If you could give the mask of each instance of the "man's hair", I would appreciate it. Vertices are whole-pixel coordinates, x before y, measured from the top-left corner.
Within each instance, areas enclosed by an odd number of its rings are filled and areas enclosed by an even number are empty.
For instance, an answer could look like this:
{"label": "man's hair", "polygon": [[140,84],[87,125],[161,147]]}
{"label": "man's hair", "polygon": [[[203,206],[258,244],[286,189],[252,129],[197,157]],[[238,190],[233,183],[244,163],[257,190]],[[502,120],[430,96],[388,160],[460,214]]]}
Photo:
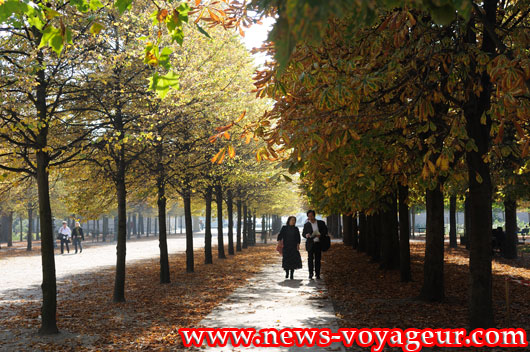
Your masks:
{"label": "man's hair", "polygon": [[316,216],[316,214],[314,210],[308,210],[306,214],[307,216],[311,213],[313,213],[314,216]]}
{"label": "man's hair", "polygon": [[67,222],[65,221],[63,221],[62,224],[67,224]]}

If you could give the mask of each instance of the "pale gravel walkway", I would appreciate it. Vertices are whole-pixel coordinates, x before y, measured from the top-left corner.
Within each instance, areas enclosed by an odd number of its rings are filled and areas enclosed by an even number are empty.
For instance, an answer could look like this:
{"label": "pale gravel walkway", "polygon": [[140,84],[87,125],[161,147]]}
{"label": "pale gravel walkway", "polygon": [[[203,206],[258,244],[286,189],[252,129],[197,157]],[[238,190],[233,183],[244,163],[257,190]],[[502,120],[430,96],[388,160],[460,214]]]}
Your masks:
{"label": "pale gravel walkway", "polygon": [[[239,288],[198,324],[203,327],[216,328],[254,328],[258,330],[264,328],[274,328],[279,330],[285,328],[328,328],[335,332],[338,328],[338,324],[331,301],[328,297],[324,280],[309,280],[307,268],[307,253],[302,249],[303,263],[303,269],[295,271],[294,280],[284,279],[284,273],[281,267],[281,258],[279,257],[275,264],[267,266],[258,274],[249,280],[246,286]],[[335,343],[327,348],[311,347],[272,347],[251,348],[237,347],[202,347],[208,351],[222,352],[235,351],[279,352],[288,351],[310,351],[315,352],[346,351],[341,343]]]}
{"label": "pale gravel walkway", "polygon": [[[40,286],[42,282],[42,267],[40,253],[34,256],[8,257],[0,257],[0,305],[5,299],[14,300],[28,297],[40,299],[41,293]],[[106,245],[86,246],[82,253],[74,254],[73,246],[70,246],[70,253],[61,255],[59,248],[55,250],[55,259],[56,275],[58,283],[74,275],[97,271],[109,267],[116,267],[116,243]],[[151,237],[151,240],[131,241],[127,242],[126,262],[129,264],[141,260],[153,258],[158,259],[160,254],[158,237]],[[168,250],[169,254],[185,252],[186,240],[183,235],[172,236],[168,240]],[[204,248],[204,233],[194,233],[194,248]],[[217,245],[217,232],[212,229],[212,243]],[[225,235],[224,240],[225,245],[229,242]]]}

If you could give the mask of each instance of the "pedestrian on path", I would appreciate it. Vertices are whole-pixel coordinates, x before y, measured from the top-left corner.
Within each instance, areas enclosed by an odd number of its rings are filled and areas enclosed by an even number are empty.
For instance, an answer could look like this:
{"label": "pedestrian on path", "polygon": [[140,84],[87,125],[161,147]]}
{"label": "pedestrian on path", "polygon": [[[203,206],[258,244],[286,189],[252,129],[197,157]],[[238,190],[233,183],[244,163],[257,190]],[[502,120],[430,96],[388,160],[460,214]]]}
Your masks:
{"label": "pedestrian on path", "polygon": [[302,235],[306,240],[306,249],[308,253],[308,259],[309,279],[313,279],[313,272],[315,272],[317,279],[320,279],[321,257],[322,249],[321,238],[328,235],[328,230],[324,221],[315,219],[316,215],[314,210],[307,211],[308,221],[304,226]]}
{"label": "pedestrian on path", "polygon": [[294,270],[302,268],[301,256],[299,250],[299,246],[301,241],[300,230],[295,226],[296,222],[296,218],[290,215],[287,221],[287,225],[283,226],[281,229],[277,239],[279,241],[283,240],[283,253],[282,266],[286,273],[285,278],[288,278],[290,273],[290,279],[294,279]]}
{"label": "pedestrian on path", "polygon": [[81,241],[84,241],[84,237],[83,230],[80,226],[80,222],[75,222],[75,227],[72,232],[72,237],[75,249],[75,253],[77,254],[78,250],[78,245],[81,253],[83,249]]}
{"label": "pedestrian on path", "polygon": [[69,253],[69,244],[71,236],[71,231],[69,227],[67,226],[67,222],[63,220],[62,225],[62,226],[59,230],[59,235],[61,243],[61,254],[64,254],[64,245],[66,245],[67,252]]}

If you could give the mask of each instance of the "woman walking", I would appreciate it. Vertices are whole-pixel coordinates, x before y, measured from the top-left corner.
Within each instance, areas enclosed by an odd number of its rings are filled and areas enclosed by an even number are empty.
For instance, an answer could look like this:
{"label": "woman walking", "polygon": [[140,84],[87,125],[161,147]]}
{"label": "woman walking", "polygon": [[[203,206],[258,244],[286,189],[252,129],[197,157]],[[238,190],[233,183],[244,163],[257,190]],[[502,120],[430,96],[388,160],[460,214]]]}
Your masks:
{"label": "woman walking", "polygon": [[279,241],[283,240],[283,253],[282,266],[286,273],[285,278],[288,278],[290,273],[290,278],[292,281],[294,274],[294,270],[302,268],[301,256],[299,250],[299,246],[301,241],[300,230],[295,226],[296,222],[296,218],[294,216],[290,216],[287,221],[287,225],[283,226],[278,236],[277,240]]}

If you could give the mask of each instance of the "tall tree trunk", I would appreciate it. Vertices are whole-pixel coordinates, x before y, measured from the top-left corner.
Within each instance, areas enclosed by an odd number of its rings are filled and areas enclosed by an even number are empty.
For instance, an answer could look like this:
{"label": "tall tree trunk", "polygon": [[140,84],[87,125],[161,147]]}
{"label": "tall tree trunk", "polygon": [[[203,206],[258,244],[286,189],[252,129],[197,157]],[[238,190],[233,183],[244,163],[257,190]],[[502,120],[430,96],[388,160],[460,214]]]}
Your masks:
{"label": "tall tree trunk", "polygon": [[357,217],[357,212],[354,212],[352,216],[352,245],[353,249],[358,249],[359,243],[359,229],[357,220],[358,216]]}
{"label": "tall tree trunk", "polygon": [[409,213],[409,209],[407,204],[409,191],[408,186],[402,186],[401,183],[398,187],[399,205],[399,229],[400,237],[399,241],[400,253],[400,276],[401,282],[408,282],[412,280],[411,274],[410,255],[410,247],[409,240],[410,234]]}
{"label": "tall tree trunk", "polygon": [[415,206],[413,206],[409,209],[411,209],[411,228],[412,236],[414,239],[415,235]]}
{"label": "tall tree trunk", "polygon": [[252,244],[253,246],[256,245],[256,211],[255,209],[252,213]]}
{"label": "tall tree trunk", "polygon": [[[12,247],[13,246],[12,241],[13,243],[13,212],[10,212],[8,218],[7,240],[7,245],[8,247]],[[53,237],[53,232],[52,235]]]}
{"label": "tall tree trunk", "polygon": [[[117,260],[116,267],[116,272],[113,299],[114,302],[125,302],[125,288],[126,266],[126,246],[127,226],[126,222],[127,218],[126,207],[126,198],[125,169],[125,153],[123,148],[121,148],[116,162],[117,166],[116,183],[117,194],[118,212]],[[119,121],[118,125],[121,126],[121,120],[118,116]],[[117,138],[123,138],[123,133]],[[122,128],[117,129],[122,131]]]}
{"label": "tall tree trunk", "polygon": [[390,270],[395,269],[399,267],[399,245],[397,239],[397,210],[394,204],[395,200],[395,196],[393,193],[387,200],[387,208],[381,215],[381,262],[380,267],[381,269]]}
{"label": "tall tree trunk", "polygon": [[517,235],[517,207],[516,200],[508,196],[504,199],[505,215],[505,223],[506,235],[504,241],[502,245],[502,252],[504,257],[508,259],[513,259],[517,258],[517,244],[518,240]]}
{"label": "tall tree trunk", "polygon": [[248,246],[248,208],[246,204],[247,203],[244,203],[243,208],[243,242],[242,246],[244,249],[249,247]]}
{"label": "tall tree trunk", "polygon": [[427,213],[426,234],[426,246],[424,262],[424,280],[419,297],[423,300],[433,302],[439,302],[443,300],[444,296],[444,199],[440,184],[438,184],[435,189],[426,191],[426,209]]}
{"label": "tall tree trunk", "polygon": [[261,228],[261,236],[262,240],[266,245],[267,241],[267,237],[266,235],[265,224],[266,220],[265,217],[266,217],[263,213],[262,217]]}
{"label": "tall tree trunk", "polygon": [[[58,333],[56,321],[56,276],[54,256],[52,214],[50,205],[48,172],[49,158],[46,152],[37,151],[37,178],[39,205],[39,213],[41,224],[41,249],[43,280],[41,287],[43,294],[43,301],[41,310],[42,322],[39,331],[40,334],[53,334]],[[46,135],[42,136],[42,130],[40,137],[46,140]],[[42,146],[47,144],[43,141]]]}
{"label": "tall tree trunk", "polygon": [[102,227],[103,225],[102,240],[104,242],[106,242],[108,234],[109,234],[109,220],[108,216],[103,216],[103,222]]}
{"label": "tall tree trunk", "polygon": [[36,240],[39,241],[40,239],[40,218],[38,215],[35,220],[36,220],[35,224]]}
{"label": "tall tree trunk", "polygon": [[215,186],[216,196],[217,209],[218,227],[218,259],[226,259],[225,251],[224,250],[223,227],[222,204],[223,204],[222,193],[222,188],[219,184]]}
{"label": "tall tree trunk", "polygon": [[32,242],[33,222],[33,211],[32,207],[28,207],[28,224],[27,243],[27,251],[31,251],[32,249]]}
{"label": "tall tree trunk", "polygon": [[449,233],[450,245],[451,248],[456,248],[457,246],[456,224],[456,197],[457,196],[453,195],[450,198],[450,229]]}
{"label": "tall tree trunk", "polygon": [[239,198],[236,203],[237,205],[237,225],[236,246],[236,251],[242,251],[241,235],[242,233],[242,202]]}
{"label": "tall tree trunk", "polygon": [[[487,72],[483,71],[480,78],[481,91],[478,97],[471,93],[463,107],[466,123],[466,130],[469,137],[474,140],[477,149],[466,152],[466,158],[468,170],[470,205],[470,255],[471,291],[469,307],[469,319],[471,328],[489,328],[494,326],[494,317],[492,303],[492,275],[491,252],[492,204],[492,184],[490,174],[489,164],[484,162],[484,158],[489,151],[490,144],[491,116],[487,113],[490,108],[492,86]],[[485,20],[495,27],[497,23],[496,16],[498,0],[484,0],[483,5]],[[496,45],[488,32],[483,30],[482,37],[481,51],[487,55],[492,55],[496,49]],[[472,19],[468,24],[468,30],[464,41],[473,45],[478,45],[475,24]],[[468,79],[466,88],[471,90],[478,80]],[[476,65],[473,61],[470,66],[470,75],[474,74]]]}
{"label": "tall tree trunk", "polygon": [[231,190],[227,190],[227,201],[228,223],[228,254],[231,255],[235,255],[234,251],[233,230],[233,197],[232,192]]}
{"label": "tall tree trunk", "polygon": [[20,238],[21,243],[23,240],[23,227],[22,218],[23,217],[19,216],[19,220],[20,234],[19,232]]}
{"label": "tall tree trunk", "polygon": [[[168,255],[167,236],[166,221],[166,209],[167,199],[165,195],[165,188],[164,175],[162,174],[158,176],[157,184],[158,192],[157,202],[158,210],[158,217],[160,225],[159,245],[160,253],[160,284],[170,283],[170,271]],[[158,167],[159,171],[163,173],[164,172],[159,169],[164,167],[159,163]]]}
{"label": "tall tree trunk", "polygon": [[189,190],[185,190],[183,197],[184,203],[184,208],[186,231],[186,272],[194,272],[194,264],[193,241],[193,227],[191,209],[191,193]]}
{"label": "tall tree trunk", "polygon": [[464,240],[466,249],[470,250],[470,239],[469,241],[471,230],[471,223],[470,219],[471,217],[471,213],[469,197],[469,193],[465,195],[464,206],[464,237],[463,235]]}
{"label": "tall tree trunk", "polygon": [[342,216],[343,220],[343,233],[344,231],[343,238],[343,243],[348,246],[352,246],[353,244],[353,219],[351,214],[347,215],[343,214]]}
{"label": "tall tree trunk", "polygon": [[211,213],[212,191],[212,187],[208,186],[206,190],[205,199],[205,258],[205,264],[213,264],[212,245],[211,222]]}
{"label": "tall tree trunk", "polygon": [[140,237],[137,224],[137,215],[135,212],[132,216],[132,219],[133,235],[137,237],[135,238],[140,238]]}
{"label": "tall tree trunk", "polygon": [[367,223],[367,218],[364,212],[360,212],[359,215],[359,242],[358,249],[357,247],[358,252],[367,252],[367,230],[368,232]]}
{"label": "tall tree trunk", "polygon": [[129,239],[131,238],[132,230],[132,225],[131,214],[128,214],[127,217],[127,239]]}

